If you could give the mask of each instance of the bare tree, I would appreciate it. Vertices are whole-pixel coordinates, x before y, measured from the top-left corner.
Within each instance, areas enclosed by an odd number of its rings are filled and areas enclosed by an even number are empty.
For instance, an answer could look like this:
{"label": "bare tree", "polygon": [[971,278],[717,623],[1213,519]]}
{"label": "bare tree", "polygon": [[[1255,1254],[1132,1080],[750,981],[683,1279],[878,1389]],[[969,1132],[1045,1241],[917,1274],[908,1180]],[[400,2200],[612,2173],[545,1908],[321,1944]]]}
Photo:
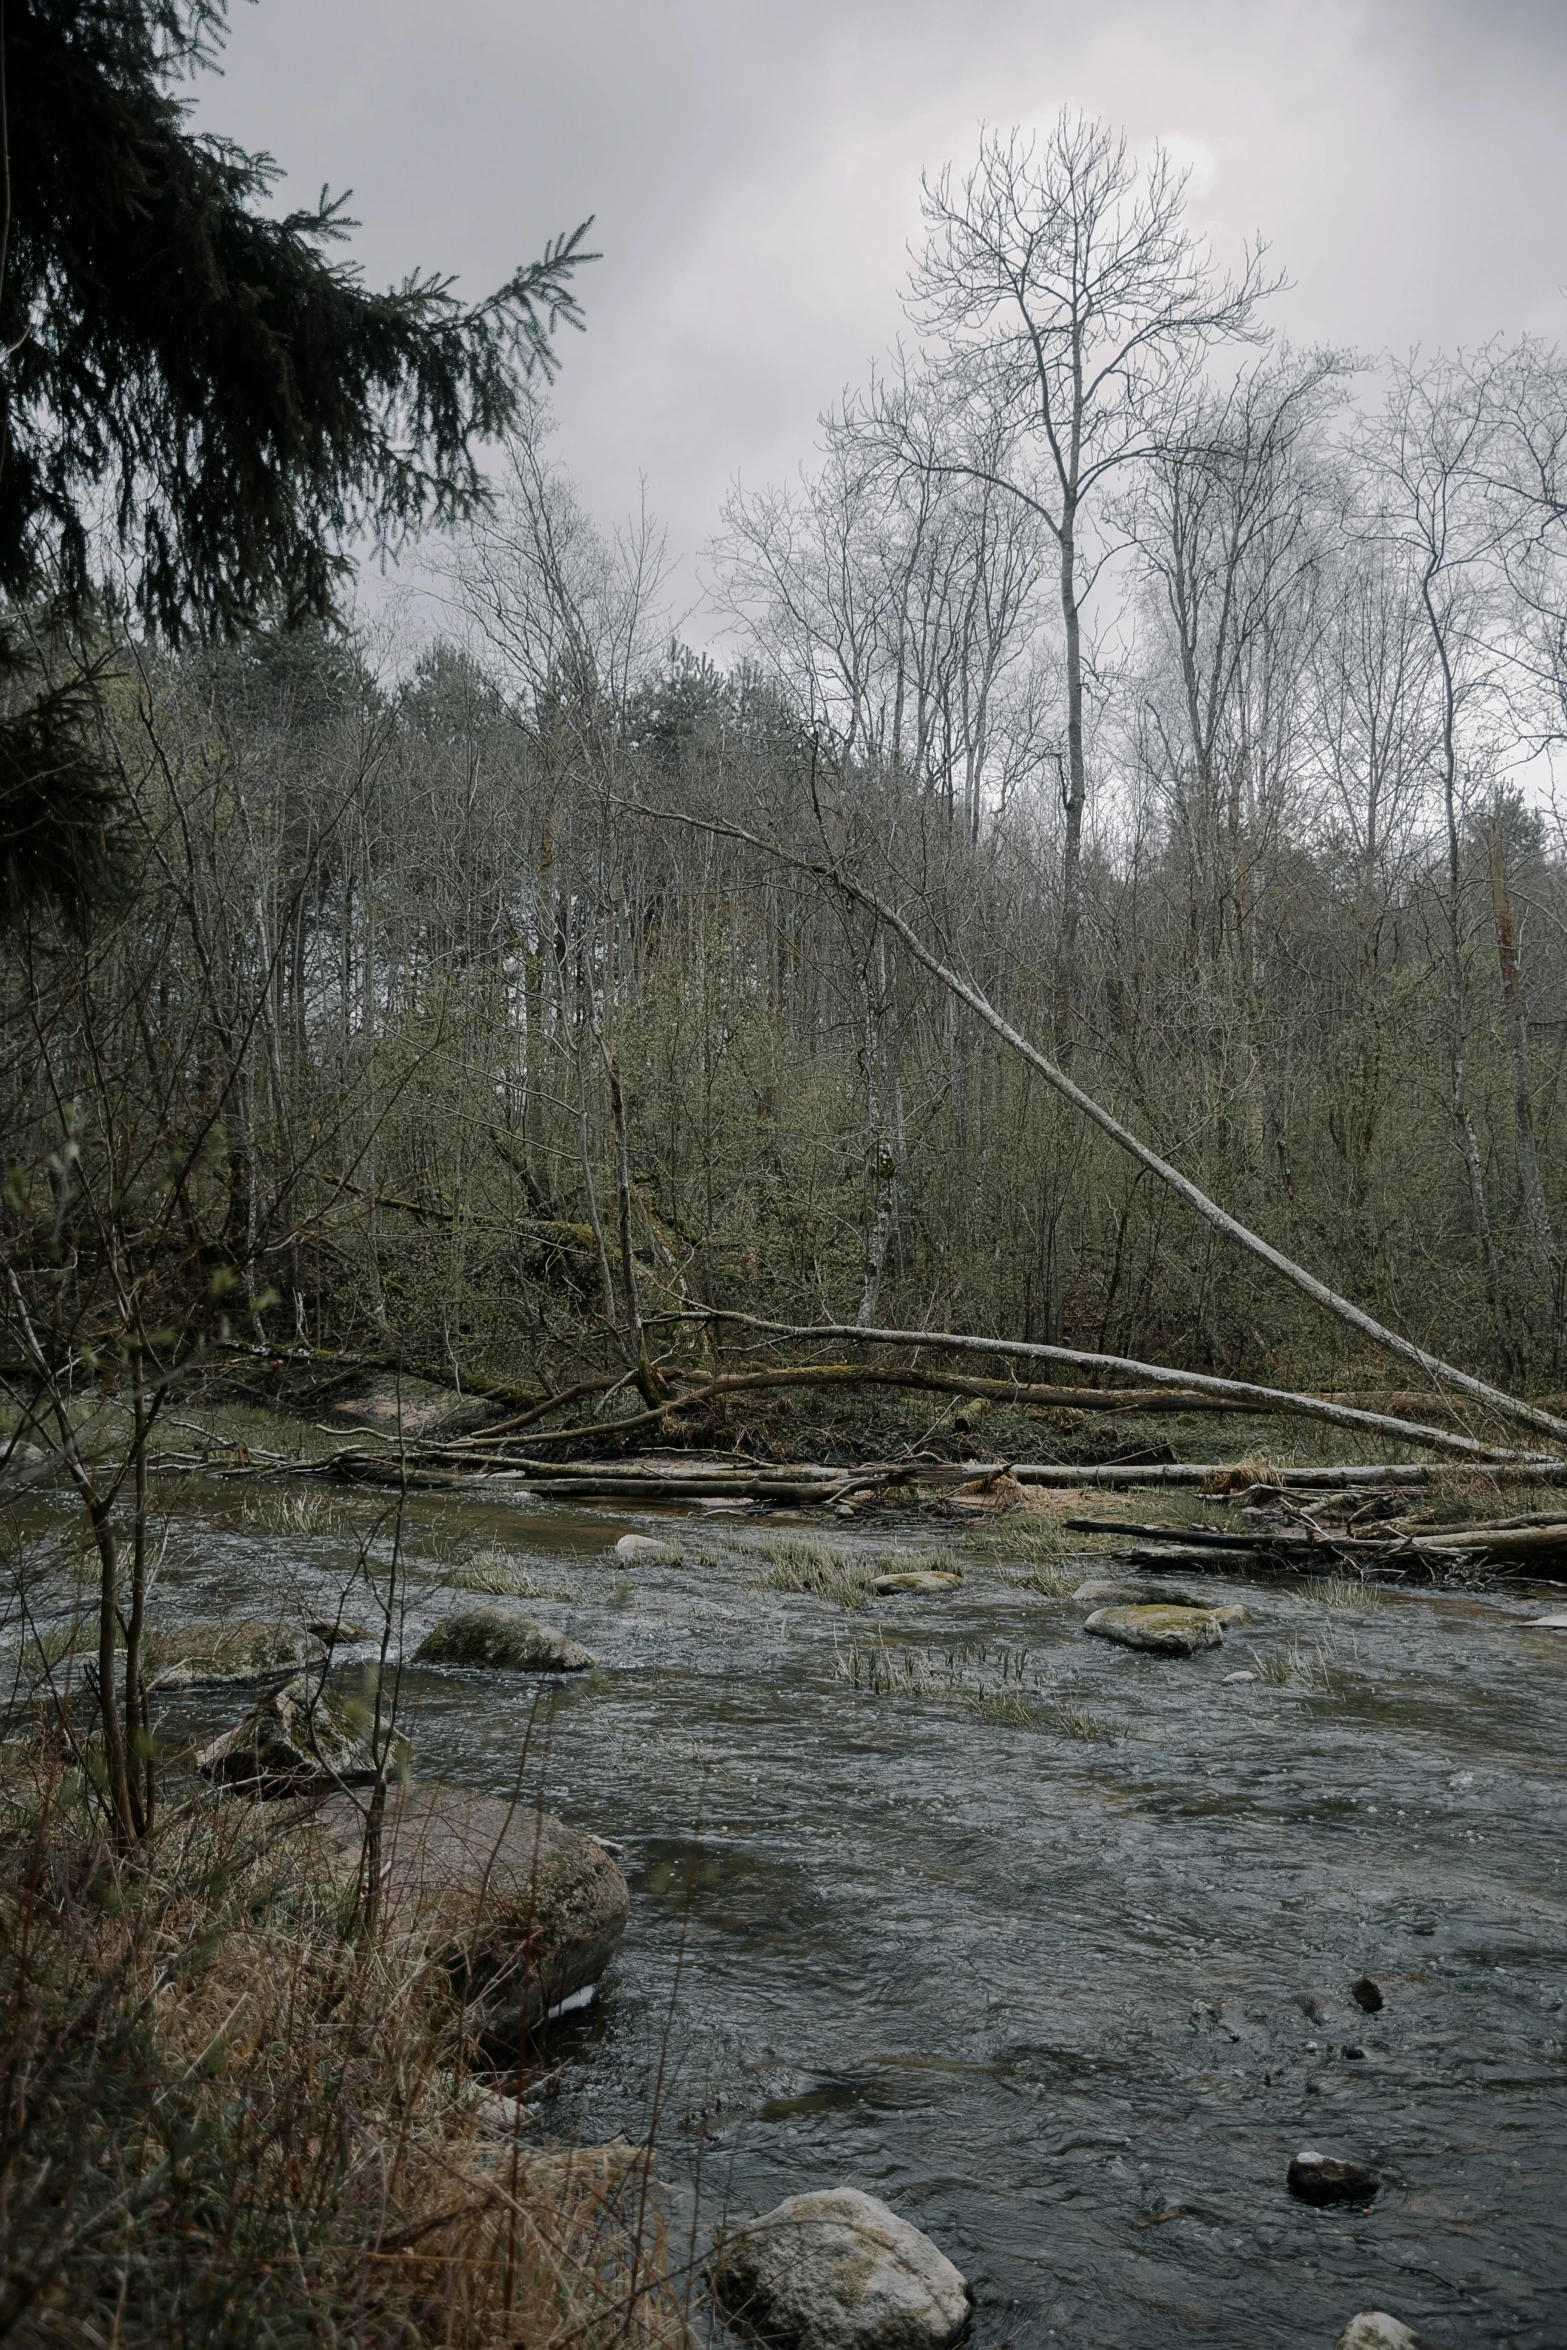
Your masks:
{"label": "bare tree", "polygon": [[1056,550],[1067,703],[1061,778],[1063,829],[1059,965],[1063,1010],[1075,985],[1081,905],[1082,837],[1088,790],[1085,719],[1087,609],[1106,551],[1102,496],[1121,474],[1155,448],[1173,384],[1219,341],[1252,333],[1258,303],[1270,289],[1257,251],[1248,252],[1238,276],[1221,275],[1185,220],[1186,178],[1161,148],[1141,170],[1121,137],[1099,122],[1064,112],[1043,141],[1017,133],[986,136],[976,166],[959,181],[948,169],[922,185],[926,243],[913,272],[909,306],[951,391],[946,408],[918,438],[897,408],[883,403],[877,414],[888,440],[918,466],[991,484],[1024,503],[1044,523]]}

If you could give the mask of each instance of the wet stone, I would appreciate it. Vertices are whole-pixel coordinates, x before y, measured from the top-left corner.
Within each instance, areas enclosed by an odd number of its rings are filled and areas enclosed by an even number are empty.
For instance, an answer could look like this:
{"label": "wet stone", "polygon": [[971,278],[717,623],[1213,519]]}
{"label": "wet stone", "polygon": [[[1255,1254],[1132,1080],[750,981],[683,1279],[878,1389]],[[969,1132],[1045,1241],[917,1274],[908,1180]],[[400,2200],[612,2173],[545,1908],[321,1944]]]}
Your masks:
{"label": "wet stone", "polygon": [[609,1554],[620,1564],[634,1565],[680,1564],[682,1554],[678,1543],[628,1532],[614,1543]]}
{"label": "wet stone", "polygon": [[748,2334],[785,2350],[946,2350],[968,2324],[972,2296],[962,2275],[928,2238],[877,2199],[857,2189],[846,2188],[795,2195],[757,2221],[728,2233],[714,2255],[708,2274],[715,2300],[726,2317]]}
{"label": "wet stone", "polygon": [[1302,2201],[1319,2206],[1353,2204],[1362,2206],[1373,2199],[1381,2187],[1380,2175],[1368,2165],[1307,2150],[1296,2155],[1288,2166],[1287,2183],[1290,2193]]}
{"label": "wet stone", "polygon": [[415,1662],[490,1669],[554,1673],[587,1671],[596,1661],[589,1651],[557,1630],[516,1609],[498,1605],[470,1609],[448,1618],[429,1633],[415,1653]]}
{"label": "wet stone", "polygon": [[1368,1975],[1363,1974],[1351,1984],[1351,1994],[1359,2007],[1368,2014],[1379,2012],[1384,2004],[1384,1996],[1378,1983]]}
{"label": "wet stone", "polygon": [[1360,2312],[1350,2320],[1335,2344],[1335,2350],[1423,2350],[1422,2338],[1389,2313],[1380,2311]]}
{"label": "wet stone", "polygon": [[[362,1725],[338,1696],[313,1675],[302,1674],[261,1701],[237,1724],[198,1753],[195,1768],[206,1779],[256,1797],[305,1795],[319,1789],[371,1785],[377,1776],[376,1758]],[[392,1761],[406,1754],[406,1740],[396,1740]]]}
{"label": "wet stone", "polygon": [[932,1595],[959,1587],[961,1578],[934,1570],[900,1570],[877,1575],[874,1579],[874,1591],[881,1596],[908,1593]]}
{"label": "wet stone", "polygon": [[1207,1612],[1212,1604],[1199,1595],[1180,1589],[1162,1587],[1154,1588],[1128,1580],[1091,1579],[1080,1585],[1071,1595],[1075,1601],[1096,1603],[1100,1605],[1168,1606],[1197,1609]]}
{"label": "wet stone", "polygon": [[[391,1952],[426,1960],[447,1977],[486,2045],[514,2048],[523,2034],[574,1993],[597,1981],[613,1956],[629,1918],[629,1892],[624,1876],[601,1842],[553,1816],[510,1801],[439,1784],[392,1787],[382,1827],[382,1931]],[[349,1882],[357,1878],[364,1846],[363,1806],[349,1795],[331,1795],[315,1815],[327,1861]]]}
{"label": "wet stone", "polygon": [[1157,1654],[1185,1656],[1223,1643],[1223,1628],[1212,1611],[1169,1605],[1103,1607],[1085,1621],[1084,1632],[1130,1648]]}

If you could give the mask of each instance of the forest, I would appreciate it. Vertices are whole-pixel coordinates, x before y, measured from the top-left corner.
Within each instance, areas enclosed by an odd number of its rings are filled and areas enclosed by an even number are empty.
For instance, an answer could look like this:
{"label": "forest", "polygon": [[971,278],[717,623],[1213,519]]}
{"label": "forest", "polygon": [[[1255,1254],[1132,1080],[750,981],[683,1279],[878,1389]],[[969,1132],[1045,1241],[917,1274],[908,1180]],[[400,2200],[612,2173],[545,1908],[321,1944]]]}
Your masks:
{"label": "forest", "polygon": [[[834,874],[861,882],[1116,1116],[1247,1225],[1434,1352],[1538,1393],[1562,1383],[1567,855],[1551,760],[1567,726],[1567,362],[1533,340],[1373,366],[1270,336],[1262,265],[1221,281],[1185,224],[1175,175],[1143,185],[1103,131],[1038,163],[1002,141],[967,184],[940,183],[911,303],[922,338],[829,417],[794,482],[734,493],[703,564],[712,651],[670,633],[676,591],[655,520],[601,527],[551,457],[547,398],[518,417],[488,507],[440,543],[435,626],[306,627],[173,651],[106,618],[46,648],[57,681],[91,674],[118,799],[111,840],[122,908],[89,935],[34,917],[5,944],[4,1088],[11,1232],[54,1236],[49,1312],[81,1347],[115,1346],[132,1262],[145,1326],[194,1314],[215,1279],[242,1336],[392,1357],[440,1377],[557,1394],[665,1354],[712,1343],[682,1311],[990,1333],[1291,1385],[1355,1390],[1382,1376],[1364,1348],[1249,1264],[1044,1087]],[[1024,238],[1053,172],[1102,237],[1073,283]]]}

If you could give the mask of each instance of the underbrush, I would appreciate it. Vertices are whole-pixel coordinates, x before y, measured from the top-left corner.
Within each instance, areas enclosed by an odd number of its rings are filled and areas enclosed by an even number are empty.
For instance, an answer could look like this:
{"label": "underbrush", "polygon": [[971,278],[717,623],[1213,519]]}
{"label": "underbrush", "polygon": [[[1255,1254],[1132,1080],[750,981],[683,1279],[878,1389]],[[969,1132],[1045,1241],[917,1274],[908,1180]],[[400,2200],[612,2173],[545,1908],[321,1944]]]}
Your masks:
{"label": "underbrush", "polygon": [[611,2339],[639,2350],[682,2350],[686,2324],[665,2269],[641,2154],[622,2145],[566,2153],[521,2142],[521,2109],[497,2125],[465,2090],[473,2054],[447,1986],[354,1932],[352,1894],[312,1863],[312,1847],[282,1808],[201,1802],[169,1808],[155,1835],[129,1859],[106,1847],[58,1747],[9,1744],[0,1783],[0,1965],[4,2004],[0,2076],[0,2337],[67,2350],[253,2350],[256,2343],[466,2350]]}

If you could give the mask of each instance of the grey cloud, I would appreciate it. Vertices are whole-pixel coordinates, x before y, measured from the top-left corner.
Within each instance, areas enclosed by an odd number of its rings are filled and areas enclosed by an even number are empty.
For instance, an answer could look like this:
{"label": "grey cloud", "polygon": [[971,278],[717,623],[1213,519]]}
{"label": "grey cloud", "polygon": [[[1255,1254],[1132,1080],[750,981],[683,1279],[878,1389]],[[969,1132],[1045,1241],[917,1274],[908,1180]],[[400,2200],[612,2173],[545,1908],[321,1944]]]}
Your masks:
{"label": "grey cloud", "polygon": [[1135,141],[1173,132],[1208,149],[1218,168],[1193,205],[1222,251],[1261,229],[1296,283],[1278,311],[1289,333],[1379,347],[1567,323],[1567,147],[1559,133],[1567,19],[1558,0],[1111,0],[1091,13],[1057,0],[604,0],[522,10],[501,0],[264,0],[237,15],[226,78],[201,92],[202,119],[276,152],[298,186],[352,183],[365,226],[357,247],[372,278],[395,277],[417,262],[456,270],[475,291],[591,210],[604,257],[585,282],[590,332],[568,340],[559,404],[562,448],[597,511],[612,515],[636,500],[639,473],[688,554],[712,529],[728,481],[785,470],[810,448],[815,415],[899,329],[898,293],[920,169],[971,154],[979,121],[1045,120],[1065,101],[1124,121]]}

